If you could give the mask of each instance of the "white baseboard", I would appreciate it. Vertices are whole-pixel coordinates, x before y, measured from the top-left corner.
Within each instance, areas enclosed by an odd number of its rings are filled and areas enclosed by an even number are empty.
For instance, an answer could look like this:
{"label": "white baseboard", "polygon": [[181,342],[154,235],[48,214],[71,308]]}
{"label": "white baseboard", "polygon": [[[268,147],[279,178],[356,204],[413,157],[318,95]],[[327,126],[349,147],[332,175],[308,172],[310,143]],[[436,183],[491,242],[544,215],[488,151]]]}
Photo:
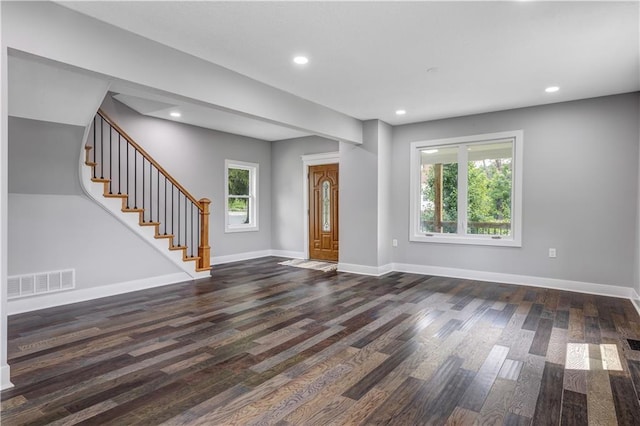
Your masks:
{"label": "white baseboard", "polygon": [[422,265],[395,263],[384,265],[379,267],[344,263],[338,263],[338,271],[373,276],[380,276],[392,272],[400,272],[475,280],[518,285],[522,285],[605,296],[630,299],[640,314],[640,297],[635,290],[627,287],[544,277],[501,273],[462,269]]}
{"label": "white baseboard", "polygon": [[[7,302],[7,309],[8,315],[12,315],[27,312],[80,302],[151,288],[193,280],[189,274],[180,272],[173,274],[148,278],[85,289],[78,289],[11,300]],[[304,258],[304,253],[300,252],[277,250],[264,250],[210,258],[213,265],[270,256],[297,258]],[[196,273],[196,278],[205,278],[210,276],[210,272]]]}
{"label": "white baseboard", "polygon": [[376,276],[380,276],[388,273],[393,271],[393,264],[389,264],[381,266],[372,266],[353,264],[338,262],[338,272],[346,272],[358,274],[363,275]]}
{"label": "white baseboard", "polygon": [[241,253],[233,254],[231,255],[215,256],[211,258],[211,265],[215,265],[234,262],[252,259],[263,257],[270,256],[271,250],[260,250],[262,251],[257,251]]}
{"label": "white baseboard", "polygon": [[193,278],[186,273],[176,273],[172,274],[159,276],[102,286],[92,288],[78,289],[12,300],[7,302],[7,309],[8,315],[12,315],[27,312],[80,302],[146,289],[192,280]]}
{"label": "white baseboard", "polygon": [[[337,271],[372,276],[380,276],[392,272],[401,272],[448,277],[545,288],[621,298],[630,299],[640,314],[640,297],[634,289],[626,287],[543,277],[501,273],[413,264],[393,263],[380,266],[359,265],[339,262]],[[86,289],[80,289],[7,301],[8,314],[10,315],[78,302],[186,281],[193,280],[186,272],[167,275]],[[304,259],[304,253],[300,252],[279,250],[261,250],[222,256],[212,257],[211,264],[215,265],[270,256]]]}
{"label": "white baseboard", "polygon": [[448,277],[486,281],[500,283],[531,286],[605,296],[621,298],[632,299],[632,295],[633,289],[626,287],[568,280],[549,278],[544,277],[520,275],[451,268],[431,266],[409,264],[393,263],[393,271]]}
{"label": "white baseboard", "polygon": [[0,390],[3,390],[11,388],[14,386],[11,382],[10,379],[10,369],[9,365],[4,365],[0,367]]}
{"label": "white baseboard", "polygon": [[257,251],[240,253],[230,255],[216,256],[211,258],[211,265],[216,265],[240,261],[253,259],[270,256],[274,256],[291,258],[302,259],[305,257],[303,252],[280,250],[261,250]]}
{"label": "white baseboard", "polygon": [[305,253],[303,252],[290,251],[282,250],[270,250],[271,256],[283,257],[297,259],[304,259],[305,257]]}
{"label": "white baseboard", "polygon": [[635,291],[637,290],[633,289],[631,290],[632,294],[631,297],[631,301],[639,315],[640,315],[640,295]]}

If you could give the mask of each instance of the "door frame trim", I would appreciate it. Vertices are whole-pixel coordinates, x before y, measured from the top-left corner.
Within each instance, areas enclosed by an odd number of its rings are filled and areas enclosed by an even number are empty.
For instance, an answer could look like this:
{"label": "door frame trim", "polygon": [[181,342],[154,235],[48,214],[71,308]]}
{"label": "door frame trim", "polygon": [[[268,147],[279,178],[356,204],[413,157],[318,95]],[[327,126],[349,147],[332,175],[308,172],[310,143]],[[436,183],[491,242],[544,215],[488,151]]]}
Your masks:
{"label": "door frame trim", "polygon": [[303,224],[304,246],[304,259],[309,259],[309,206],[308,175],[310,166],[330,164],[340,164],[340,154],[337,150],[336,152],[330,152],[317,154],[303,155],[301,157],[303,164],[303,172],[302,176],[303,188]]}

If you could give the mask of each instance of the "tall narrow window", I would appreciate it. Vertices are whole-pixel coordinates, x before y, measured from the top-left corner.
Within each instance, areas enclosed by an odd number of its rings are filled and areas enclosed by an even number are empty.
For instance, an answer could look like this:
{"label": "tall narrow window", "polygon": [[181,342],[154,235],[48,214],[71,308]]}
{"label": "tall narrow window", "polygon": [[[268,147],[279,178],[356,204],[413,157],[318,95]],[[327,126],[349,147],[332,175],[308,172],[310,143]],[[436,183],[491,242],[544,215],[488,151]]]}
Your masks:
{"label": "tall narrow window", "polygon": [[258,206],[257,188],[258,164],[229,160],[225,160],[225,167],[226,194],[225,201],[225,232],[258,231],[257,204]]}
{"label": "tall narrow window", "polygon": [[326,180],[322,183],[322,232],[329,232],[331,229],[331,203],[330,205],[331,198],[331,186],[330,181]]}
{"label": "tall narrow window", "polygon": [[521,246],[522,164],[522,130],[492,134],[412,143],[411,186],[411,241],[514,246]]}

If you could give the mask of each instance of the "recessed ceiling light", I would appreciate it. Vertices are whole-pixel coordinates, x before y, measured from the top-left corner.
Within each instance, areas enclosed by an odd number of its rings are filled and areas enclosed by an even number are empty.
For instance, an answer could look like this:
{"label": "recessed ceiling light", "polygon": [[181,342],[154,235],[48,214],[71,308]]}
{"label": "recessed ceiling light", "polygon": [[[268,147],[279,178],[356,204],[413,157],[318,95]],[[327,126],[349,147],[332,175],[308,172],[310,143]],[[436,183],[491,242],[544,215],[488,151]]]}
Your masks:
{"label": "recessed ceiling light", "polygon": [[309,59],[307,57],[303,56],[297,56],[293,58],[294,63],[301,65],[307,64],[309,61]]}
{"label": "recessed ceiling light", "polygon": [[549,93],[553,93],[559,91],[559,87],[557,86],[550,86],[545,89],[545,92]]}
{"label": "recessed ceiling light", "polygon": [[175,118],[181,117],[181,113],[179,112],[174,112],[176,111],[170,113],[171,118],[172,117],[176,117]]}
{"label": "recessed ceiling light", "polygon": [[406,114],[406,110],[400,109],[395,111],[396,115],[404,115]]}

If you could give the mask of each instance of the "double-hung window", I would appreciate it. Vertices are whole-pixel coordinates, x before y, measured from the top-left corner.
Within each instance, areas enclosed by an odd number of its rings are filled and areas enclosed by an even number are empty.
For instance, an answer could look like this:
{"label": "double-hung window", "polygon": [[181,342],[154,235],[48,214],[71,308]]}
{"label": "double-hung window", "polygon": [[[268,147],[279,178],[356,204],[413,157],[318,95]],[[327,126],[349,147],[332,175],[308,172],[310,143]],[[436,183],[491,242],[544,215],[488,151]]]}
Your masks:
{"label": "double-hung window", "polygon": [[504,132],[463,137],[415,142],[411,144],[411,156],[410,241],[513,246],[521,246],[522,220],[522,166],[523,132],[519,131]]}
{"label": "double-hung window", "polygon": [[258,198],[257,194],[258,180],[258,164],[229,160],[225,160],[225,180],[226,184],[225,195],[225,232],[258,231]]}

